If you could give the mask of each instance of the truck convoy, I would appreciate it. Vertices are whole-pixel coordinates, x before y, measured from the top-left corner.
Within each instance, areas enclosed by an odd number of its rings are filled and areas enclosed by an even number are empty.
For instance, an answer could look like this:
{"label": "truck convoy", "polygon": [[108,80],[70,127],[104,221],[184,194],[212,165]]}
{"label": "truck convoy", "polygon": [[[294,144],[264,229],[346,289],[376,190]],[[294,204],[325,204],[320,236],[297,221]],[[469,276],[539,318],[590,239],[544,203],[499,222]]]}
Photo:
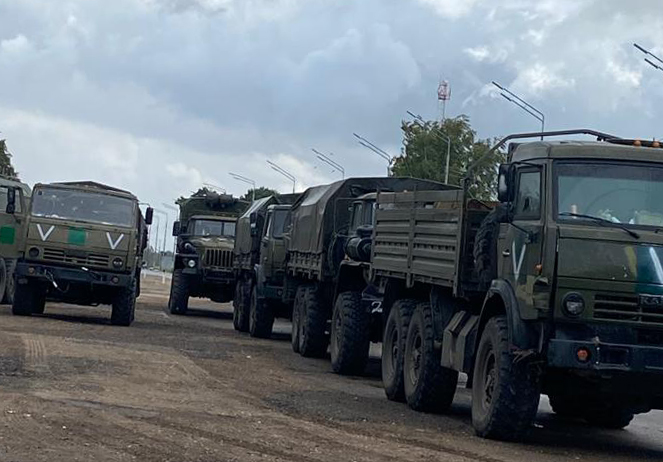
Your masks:
{"label": "truck convoy", "polygon": [[20,243],[15,272],[15,289],[12,314],[26,316],[43,313],[46,299],[82,305],[112,304],[111,324],[129,326],[134,320],[135,300],[140,290],[140,274],[143,252],[147,243],[147,225],[151,224],[153,211],[148,208],[144,219],[138,205],[138,199],[131,193],[94,182],[36,184],[24,219],[21,215],[25,207],[23,188],[8,189],[6,210],[8,214],[16,215],[16,220],[25,219],[25,237]]}
{"label": "truck convoy", "polygon": [[[0,177],[0,302],[12,305],[14,294],[14,271],[19,254],[22,247],[25,234],[25,222],[31,191],[27,185],[14,178],[8,177]],[[10,197],[13,205],[8,206]]]}
{"label": "truck convoy", "polygon": [[229,195],[221,194],[206,189],[202,189],[189,198],[178,201],[180,210],[179,220],[173,224],[173,234],[176,238],[176,247],[174,269],[168,306],[172,314],[181,315],[187,313],[189,297],[205,297],[215,302],[222,303],[232,300],[235,287],[235,273],[233,259],[233,252],[237,217],[245,211],[249,204]]}

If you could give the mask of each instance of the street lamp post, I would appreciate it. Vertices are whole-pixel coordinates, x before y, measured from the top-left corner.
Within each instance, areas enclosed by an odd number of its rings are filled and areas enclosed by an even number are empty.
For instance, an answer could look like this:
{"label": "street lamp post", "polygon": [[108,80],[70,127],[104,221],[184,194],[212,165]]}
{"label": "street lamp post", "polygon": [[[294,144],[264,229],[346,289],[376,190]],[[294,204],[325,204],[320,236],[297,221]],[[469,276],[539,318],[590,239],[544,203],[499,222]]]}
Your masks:
{"label": "street lamp post", "polygon": [[[444,183],[448,185],[449,179],[450,159],[450,155],[451,141],[450,137],[440,131],[440,133],[430,132],[439,139],[447,143],[447,149],[445,165],[445,179]],[[426,123],[421,116],[417,114],[415,114],[408,110],[407,113],[416,120],[422,125]]]}
{"label": "street lamp post", "polygon": [[283,176],[292,181],[293,185],[293,191],[292,189],[293,194],[295,193],[296,185],[296,178],[292,174],[288,172],[277,164],[269,160],[267,160],[267,162],[273,170],[277,171],[279,173]]}
{"label": "street lamp post", "polygon": [[545,115],[540,111],[530,104],[506,88],[497,83],[493,80],[492,84],[502,91],[501,92],[500,95],[510,102],[517,106],[532,116],[536,119],[540,121],[541,125],[541,140],[543,140],[543,132],[545,132]]}
{"label": "street lamp post", "polygon": [[[645,55],[644,61],[654,68],[660,71],[663,71],[663,61],[657,56],[641,46],[634,42],[634,47],[640,51]],[[653,58],[657,63],[651,60],[649,57]]]}
{"label": "street lamp post", "polygon": [[256,201],[255,200],[255,197],[256,183],[254,180],[232,172],[229,172],[229,175],[233,178],[237,180],[248,184],[252,186],[252,202]]}
{"label": "street lamp post", "polygon": [[387,176],[390,176],[391,172],[391,166],[394,160],[392,156],[365,138],[361,136],[356,133],[353,133],[353,136],[358,139],[358,143],[364,147],[372,151],[382,158],[387,161],[388,165],[387,170]]}
{"label": "street lamp post", "polygon": [[163,271],[163,256],[165,252],[166,242],[167,237],[168,219],[168,214],[162,210],[154,208],[155,212],[164,216],[165,220],[163,236],[162,250],[157,249],[160,255],[159,262],[159,268]]}
{"label": "street lamp post", "polygon": [[345,169],[338,163],[330,158],[326,155],[313,148],[310,149],[316,154],[318,159],[332,167],[333,169],[338,170],[341,174],[343,180],[345,176]]}
{"label": "street lamp post", "polygon": [[[166,203],[162,203],[162,206],[167,209],[173,211],[175,214],[175,219],[172,221],[174,222],[175,220],[176,222],[179,217],[179,209],[176,207],[172,205]],[[174,245],[175,247],[175,242]]]}

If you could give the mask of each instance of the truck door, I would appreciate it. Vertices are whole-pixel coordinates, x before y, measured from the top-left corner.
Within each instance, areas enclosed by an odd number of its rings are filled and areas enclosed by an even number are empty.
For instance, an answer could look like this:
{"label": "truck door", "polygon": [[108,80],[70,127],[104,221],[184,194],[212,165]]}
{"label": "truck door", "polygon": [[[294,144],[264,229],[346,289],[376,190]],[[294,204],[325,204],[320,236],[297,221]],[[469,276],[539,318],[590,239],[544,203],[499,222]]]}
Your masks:
{"label": "truck door", "polygon": [[0,257],[5,258],[14,259],[18,257],[18,251],[20,247],[20,242],[23,238],[23,227],[25,223],[25,213],[26,205],[22,188],[15,188],[16,194],[15,214],[6,214],[8,186],[0,186]]}
{"label": "truck door", "polygon": [[534,319],[538,316],[534,306],[534,294],[537,284],[541,283],[541,275],[544,232],[545,202],[544,198],[545,182],[544,166],[536,166],[529,165],[518,168],[515,178],[516,183],[515,198],[512,207],[510,221],[501,225],[498,241],[498,266],[501,278],[506,280],[512,285],[519,303],[521,315],[524,319]]}

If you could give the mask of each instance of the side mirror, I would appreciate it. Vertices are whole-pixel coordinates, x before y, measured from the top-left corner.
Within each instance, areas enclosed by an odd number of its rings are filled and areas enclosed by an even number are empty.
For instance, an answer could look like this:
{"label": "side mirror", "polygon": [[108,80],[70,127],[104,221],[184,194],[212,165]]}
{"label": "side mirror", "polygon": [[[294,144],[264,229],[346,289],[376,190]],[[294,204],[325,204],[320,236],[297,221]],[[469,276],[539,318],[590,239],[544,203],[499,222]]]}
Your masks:
{"label": "side mirror", "polygon": [[514,166],[510,164],[501,164],[499,168],[498,183],[498,200],[503,203],[510,202],[513,200],[513,196],[514,188],[513,180],[515,171]]}
{"label": "side mirror", "polygon": [[153,221],[153,216],[154,212],[153,208],[149,207],[146,210],[145,217],[145,221],[147,225],[151,225]]}
{"label": "side mirror", "polygon": [[173,224],[172,235],[176,237],[179,236],[179,235],[181,231],[181,225],[180,221],[175,221]]}
{"label": "side mirror", "polygon": [[7,189],[7,198],[6,213],[9,214],[14,214],[16,210],[16,189],[12,187],[11,187]]}

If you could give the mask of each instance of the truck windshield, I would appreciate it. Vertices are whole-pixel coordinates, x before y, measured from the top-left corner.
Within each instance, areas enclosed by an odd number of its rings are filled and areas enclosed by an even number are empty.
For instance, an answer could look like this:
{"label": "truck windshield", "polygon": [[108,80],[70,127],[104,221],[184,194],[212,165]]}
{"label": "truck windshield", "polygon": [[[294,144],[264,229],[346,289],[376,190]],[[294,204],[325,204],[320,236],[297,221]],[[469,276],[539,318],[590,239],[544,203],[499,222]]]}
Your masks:
{"label": "truck windshield", "polygon": [[227,222],[215,220],[195,220],[192,229],[192,235],[197,236],[201,236],[234,237],[235,235],[236,222]]}
{"label": "truck windshield", "polygon": [[134,224],[135,212],[135,202],[127,198],[76,190],[71,190],[55,188],[42,188],[34,192],[32,199],[32,216],[96,223],[124,227],[130,227]]}
{"label": "truck windshield", "polygon": [[576,215],[585,215],[625,225],[634,225],[659,227],[663,225],[663,168],[650,165],[629,165],[610,163],[574,163],[566,162],[557,164],[556,169],[558,202],[557,207],[557,217],[566,221],[577,221],[586,219]]}

